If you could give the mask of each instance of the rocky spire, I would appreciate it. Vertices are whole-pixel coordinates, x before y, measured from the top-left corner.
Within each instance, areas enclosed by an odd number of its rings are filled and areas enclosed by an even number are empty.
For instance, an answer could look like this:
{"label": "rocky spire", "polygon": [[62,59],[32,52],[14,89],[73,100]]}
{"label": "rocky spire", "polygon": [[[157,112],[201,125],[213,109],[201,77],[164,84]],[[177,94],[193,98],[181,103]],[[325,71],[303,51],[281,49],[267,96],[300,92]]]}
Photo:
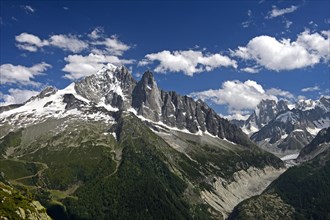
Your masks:
{"label": "rocky spire", "polygon": [[133,92],[132,97],[132,106],[139,112],[137,113],[146,116],[150,119],[155,121],[159,121],[160,120],[162,104],[161,93],[159,89],[153,75],[150,71],[146,71],[143,75],[142,79],[138,82]]}

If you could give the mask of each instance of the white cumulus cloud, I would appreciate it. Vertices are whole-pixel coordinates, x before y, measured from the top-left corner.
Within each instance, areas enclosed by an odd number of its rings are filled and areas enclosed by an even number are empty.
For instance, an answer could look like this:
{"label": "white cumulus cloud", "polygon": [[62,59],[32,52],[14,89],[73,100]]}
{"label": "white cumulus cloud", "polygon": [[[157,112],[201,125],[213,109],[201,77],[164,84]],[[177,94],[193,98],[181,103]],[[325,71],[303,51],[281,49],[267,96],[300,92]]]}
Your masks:
{"label": "white cumulus cloud", "polygon": [[241,59],[254,61],[258,65],[266,68],[270,70],[280,71],[283,70],[290,70],[302,68],[315,65],[323,61],[327,62],[329,60],[330,46],[329,36],[327,31],[323,31],[321,33],[311,33],[308,29],[298,35],[296,41],[292,41],[289,39],[285,39],[277,40],[276,38],[264,35],[253,38],[246,46],[237,48],[239,49],[232,51],[232,56],[240,57]]}
{"label": "white cumulus cloud", "polygon": [[210,71],[216,68],[222,67],[232,67],[237,68],[237,64],[235,60],[230,59],[229,57],[218,54],[204,54],[200,51],[189,50],[183,51],[175,51],[171,52],[166,50],[156,53],[147,54],[143,60],[139,62],[139,65],[142,66],[150,64],[156,61],[160,62],[159,63],[154,70],[155,72],[164,73],[168,71],[171,72],[182,72],[187,75],[192,76],[196,73],[199,73],[205,71]]}
{"label": "white cumulus cloud", "polygon": [[116,56],[106,55],[96,54],[90,53],[90,54],[86,56],[80,55],[70,55],[65,58],[65,60],[67,63],[63,69],[62,70],[69,73],[64,75],[64,79],[65,78],[72,80],[80,79],[81,78],[95,73],[102,68],[105,64],[110,63],[114,64],[115,65],[121,65],[130,64],[134,62],[134,60],[131,60],[121,59]]}
{"label": "white cumulus cloud", "polygon": [[13,84],[28,85],[37,86],[41,84],[32,80],[36,77],[36,76],[44,74],[45,71],[51,67],[51,65],[43,62],[42,63],[36,64],[31,67],[21,66],[23,65],[2,64],[0,67],[0,71],[1,75],[0,80],[1,84]]}
{"label": "white cumulus cloud", "polygon": [[46,40],[42,40],[37,36],[32,34],[26,33],[20,33],[22,34],[16,36],[15,39],[17,43],[16,45],[19,49],[26,50],[32,52],[36,52],[37,50],[46,46],[52,46],[60,48],[64,50],[68,50],[74,52],[79,52],[89,47],[88,43],[85,42],[77,38],[76,36],[72,35],[65,35],[61,34],[57,35],[52,35]]}
{"label": "white cumulus cloud", "polygon": [[70,35],[65,35],[61,34],[59,35],[52,35],[49,40],[49,43],[54,46],[58,47],[64,50],[68,50],[77,53],[75,52],[79,52],[87,48],[88,48],[88,44],[81,40],[79,40],[76,36]]}
{"label": "white cumulus cloud", "polygon": [[[120,41],[117,36],[113,35],[113,36],[105,38],[100,41],[93,42],[94,45],[99,45],[104,46],[106,51],[102,53],[106,53],[105,52],[112,55],[121,56],[123,53],[131,48],[132,47]],[[94,35],[94,34],[91,36],[96,37],[97,37],[97,32],[95,36]],[[93,33],[92,31],[91,35]]]}
{"label": "white cumulus cloud", "polygon": [[34,52],[38,51],[38,49],[46,47],[55,47],[75,53],[79,53],[80,52],[88,49],[89,51],[97,54],[108,55],[122,56],[124,52],[125,52],[133,47],[126,44],[119,40],[117,36],[114,35],[107,37],[104,34],[104,29],[101,27],[97,27],[90,33],[85,35],[90,39],[82,39],[81,40],[82,36],[78,36],[71,34],[60,34],[50,35],[48,39],[41,39],[37,36],[29,33],[22,33],[16,36],[15,39],[17,43],[16,45],[19,49]]}
{"label": "white cumulus cloud", "polygon": [[225,81],[219,89],[212,89],[204,91],[191,93],[190,96],[197,99],[206,100],[210,101],[216,104],[224,105],[228,105],[228,109],[230,113],[235,113],[240,112],[244,110],[253,110],[258,104],[262,99],[266,99],[277,100],[281,97],[290,99],[294,97],[291,93],[278,89],[273,88],[266,91],[261,85],[254,81],[250,80],[243,82],[236,80],[232,81]]}
{"label": "white cumulus cloud", "polygon": [[325,31],[321,31],[321,33],[312,33],[308,30],[307,30],[298,35],[297,42],[296,40],[297,44],[301,45],[307,50],[309,54],[313,54],[317,56],[321,59],[329,60],[330,58],[330,38],[329,40],[330,34],[330,30]]}
{"label": "white cumulus cloud", "polygon": [[27,50],[31,52],[34,52],[38,50],[38,48],[49,45],[49,42],[46,40],[41,40],[39,37],[32,34],[26,33],[21,33],[21,34],[16,36],[15,39],[18,43],[17,46],[18,48],[23,50]]}
{"label": "white cumulus cloud", "polygon": [[268,19],[270,19],[281,16],[285,14],[291,13],[297,10],[298,8],[298,6],[295,6],[293,5],[287,8],[279,9],[275,6],[272,7],[274,8],[270,11],[269,11],[267,16],[265,17]]}
{"label": "white cumulus cloud", "polygon": [[11,88],[8,90],[8,94],[2,94],[1,92],[0,106],[4,106],[12,104],[19,104],[24,102],[31,98],[31,97],[36,95],[40,92],[34,90],[20,89]]}
{"label": "white cumulus cloud", "polygon": [[246,68],[242,68],[241,71],[251,73],[258,73],[260,70],[255,67],[244,67]]}

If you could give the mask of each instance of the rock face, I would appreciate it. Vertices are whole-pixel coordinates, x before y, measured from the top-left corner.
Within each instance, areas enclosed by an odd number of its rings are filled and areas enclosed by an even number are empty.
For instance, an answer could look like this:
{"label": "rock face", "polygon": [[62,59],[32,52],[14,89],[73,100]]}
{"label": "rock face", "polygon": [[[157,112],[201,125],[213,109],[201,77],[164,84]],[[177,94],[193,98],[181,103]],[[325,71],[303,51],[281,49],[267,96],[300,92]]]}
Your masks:
{"label": "rock face", "polygon": [[139,114],[145,117],[154,121],[158,121],[161,119],[162,113],[162,104],[161,94],[160,90],[159,90],[151,72],[147,71],[143,76],[141,80],[137,84],[133,91],[132,96],[133,101],[132,106],[133,108],[137,109],[138,114]]}
{"label": "rock face", "polygon": [[95,103],[101,103],[122,109],[126,109],[130,107],[132,103],[132,91],[136,85],[136,81],[132,77],[127,68],[123,67],[118,67],[108,64],[108,66],[103,68],[95,74],[87,77],[75,84],[75,89],[79,95]]}
{"label": "rock face", "polygon": [[50,86],[48,87],[47,87],[43,90],[36,96],[35,97],[35,98],[39,98],[40,99],[45,97],[49,97],[51,95],[55,94],[57,91],[57,89],[51,86]]}
{"label": "rock face", "polygon": [[[65,94],[63,97],[63,102],[66,103],[65,109],[68,110],[75,109],[79,109],[83,106],[87,104],[86,103],[76,98],[75,97],[73,94]],[[47,102],[46,105],[48,104]]]}

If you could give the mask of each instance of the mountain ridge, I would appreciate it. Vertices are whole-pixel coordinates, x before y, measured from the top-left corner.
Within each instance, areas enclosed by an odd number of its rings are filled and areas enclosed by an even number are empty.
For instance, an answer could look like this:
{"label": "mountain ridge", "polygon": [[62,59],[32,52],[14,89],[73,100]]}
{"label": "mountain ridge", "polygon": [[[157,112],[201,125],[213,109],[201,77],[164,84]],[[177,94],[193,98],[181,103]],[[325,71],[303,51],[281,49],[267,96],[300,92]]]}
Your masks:
{"label": "mountain ridge", "polygon": [[[71,98],[67,95],[65,99],[66,104],[65,109],[70,109],[70,105],[74,108],[88,103],[94,106],[103,107],[110,111],[126,111],[133,108],[136,113],[152,121],[156,122],[160,121],[171,127],[175,127],[179,129],[187,129],[190,133],[207,132],[218,137],[227,139],[236,143],[253,146],[253,144],[240,129],[233,125],[227,120],[221,117],[211,108],[201,100],[195,101],[191,98],[187,96],[182,96],[173,91],[167,92],[159,89],[152,73],[148,71],[144,74],[140,81],[136,82],[125,66],[119,67],[109,64],[98,72],[70,85],[64,89],[58,91],[56,88],[48,87],[35,96],[28,100],[25,104],[51,96],[57,93],[65,94],[72,94],[76,99]],[[43,104],[43,107],[51,106],[51,100]],[[75,104],[69,103],[74,101]]]}
{"label": "mountain ridge", "polygon": [[[285,170],[283,162],[277,157],[258,148],[239,128],[220,116],[202,101],[195,101],[190,97],[178,95],[174,92],[167,92],[159,89],[151,73],[147,71],[138,83],[134,80],[126,68],[110,66],[61,90],[48,88],[19,107],[0,113],[0,169],[6,179],[14,185],[25,187],[33,193],[47,209],[50,215],[59,219],[72,218],[108,218],[125,219],[132,215],[138,218],[149,218],[156,219],[159,215],[165,218],[188,219],[223,219],[237,203],[262,191],[268,184]],[[254,187],[244,184],[256,174]],[[233,186],[240,186],[240,192]],[[228,193],[234,196],[226,197]]]}

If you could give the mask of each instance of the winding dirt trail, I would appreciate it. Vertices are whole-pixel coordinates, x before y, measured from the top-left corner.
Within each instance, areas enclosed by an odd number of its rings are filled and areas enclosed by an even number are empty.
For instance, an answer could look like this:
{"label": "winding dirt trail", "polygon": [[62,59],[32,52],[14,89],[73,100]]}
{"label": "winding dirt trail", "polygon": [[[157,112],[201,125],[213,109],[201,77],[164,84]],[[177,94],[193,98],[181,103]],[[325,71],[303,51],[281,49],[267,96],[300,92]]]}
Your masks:
{"label": "winding dirt trail", "polygon": [[47,169],[48,169],[48,165],[44,163],[38,162],[29,162],[31,163],[38,164],[43,166],[43,168],[36,173],[36,174],[23,177],[18,178],[11,181],[18,181],[31,178],[36,177],[40,177],[43,172]]}
{"label": "winding dirt trail", "polygon": [[30,161],[15,159],[2,159],[1,161],[7,160],[16,162],[25,163],[25,164],[28,163],[35,163],[33,164],[41,165],[43,168],[37,171],[38,172],[32,175],[22,177],[10,180],[11,181],[17,182],[18,181],[31,178],[36,177],[40,177],[43,172],[47,169],[49,168],[47,164],[45,163],[40,162]]}

